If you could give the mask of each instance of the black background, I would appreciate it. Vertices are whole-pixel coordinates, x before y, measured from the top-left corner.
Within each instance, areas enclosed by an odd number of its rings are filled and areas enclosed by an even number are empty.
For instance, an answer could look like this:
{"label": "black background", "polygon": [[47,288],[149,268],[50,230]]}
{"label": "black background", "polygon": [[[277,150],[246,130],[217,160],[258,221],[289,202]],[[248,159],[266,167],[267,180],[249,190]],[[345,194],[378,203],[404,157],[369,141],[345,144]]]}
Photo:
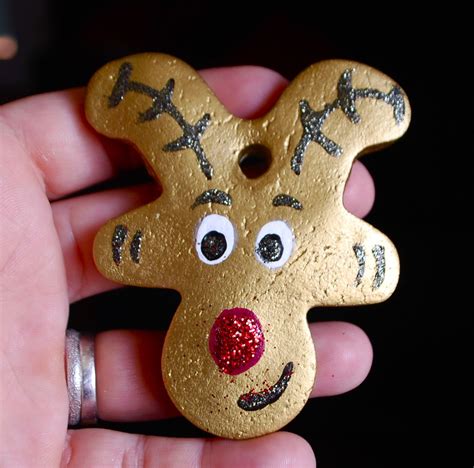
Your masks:
{"label": "black background", "polygon": [[[450,433],[454,430],[443,417],[448,400],[443,388],[454,378],[447,351],[463,323],[437,310],[446,291],[443,248],[440,240],[448,230],[446,220],[454,217],[446,194],[448,190],[458,201],[462,195],[449,184],[448,169],[440,156],[459,149],[447,143],[458,138],[459,128],[449,109],[450,76],[454,52],[448,41],[455,25],[444,10],[434,23],[433,16],[417,17],[393,4],[387,12],[361,5],[341,6],[328,11],[296,2],[280,7],[247,2],[214,4],[202,2],[172,4],[158,1],[84,1],[72,8],[69,2],[45,1],[31,5],[24,1],[10,2],[9,25],[20,40],[20,53],[12,62],[0,63],[0,102],[39,92],[84,85],[96,69],[110,60],[135,52],[158,51],[176,55],[196,68],[244,64],[254,64],[270,67],[290,79],[310,64],[326,58],[345,58],[364,62],[382,71],[400,83],[409,97],[413,111],[412,126],[401,140],[381,153],[363,159],[376,180],[377,200],[367,220],[390,237],[398,248],[401,261],[400,283],[393,297],[387,303],[359,308],[311,310],[309,320],[346,320],[357,324],[365,330],[373,343],[375,355],[372,371],[366,381],[357,389],[345,395],[311,400],[300,415],[286,428],[305,437],[315,449],[320,467],[363,466],[383,467],[437,464]],[[79,329],[144,328],[167,328],[180,297],[174,292],[128,288],[72,305],[70,325]],[[107,425],[125,430],[167,435],[203,435],[184,419],[144,424]]]}

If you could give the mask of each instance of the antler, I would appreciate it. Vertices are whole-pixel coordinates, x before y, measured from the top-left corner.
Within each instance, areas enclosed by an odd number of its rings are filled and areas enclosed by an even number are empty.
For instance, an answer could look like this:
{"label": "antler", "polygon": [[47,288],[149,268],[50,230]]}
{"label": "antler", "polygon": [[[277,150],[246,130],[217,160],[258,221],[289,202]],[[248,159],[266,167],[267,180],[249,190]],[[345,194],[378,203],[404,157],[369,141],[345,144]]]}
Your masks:
{"label": "antler", "polygon": [[143,112],[139,112],[139,117],[138,121],[141,123],[157,119],[164,113],[168,114],[176,121],[183,131],[183,136],[164,146],[163,150],[167,152],[173,152],[188,148],[193,150],[196,155],[200,168],[208,180],[212,179],[213,171],[213,167],[209,162],[200,143],[200,139],[210,122],[210,114],[207,113],[194,125],[187,122],[184,117],[172,101],[173,92],[175,83],[174,79],[169,79],[163,89],[157,90],[152,87],[142,83],[130,80],[133,68],[131,62],[125,62],[120,67],[118,77],[111,94],[108,100],[110,108],[118,106],[123,99],[127,92],[131,91],[148,96],[152,99],[152,104],[150,108]]}
{"label": "antler", "polygon": [[405,114],[405,104],[402,92],[398,86],[394,86],[388,94],[379,90],[370,88],[363,88],[357,89],[352,86],[352,74],[354,70],[346,69],[339,78],[337,88],[338,94],[336,99],[331,104],[325,104],[324,109],[319,111],[313,110],[308,101],[304,99],[300,101],[300,120],[303,127],[303,133],[298,143],[291,161],[291,168],[299,176],[307,147],[311,141],[318,143],[329,155],[337,157],[342,155],[343,148],[324,134],[322,128],[330,114],[338,109],[342,110],[346,117],[354,124],[360,123],[361,118],[356,108],[356,100],[371,98],[385,102],[393,107],[393,117],[398,125],[403,121]]}
{"label": "antler", "polygon": [[89,83],[86,101],[86,117],[95,129],[106,136],[126,141],[134,145],[142,155],[153,175],[159,179],[164,190],[178,196],[180,174],[186,173],[196,187],[195,191],[216,186],[216,175],[226,171],[227,162],[222,159],[223,150],[216,143],[216,134],[221,132],[220,124],[228,117],[228,113],[196,71],[183,62],[171,56],[150,53],[131,56],[109,63],[96,72]]}

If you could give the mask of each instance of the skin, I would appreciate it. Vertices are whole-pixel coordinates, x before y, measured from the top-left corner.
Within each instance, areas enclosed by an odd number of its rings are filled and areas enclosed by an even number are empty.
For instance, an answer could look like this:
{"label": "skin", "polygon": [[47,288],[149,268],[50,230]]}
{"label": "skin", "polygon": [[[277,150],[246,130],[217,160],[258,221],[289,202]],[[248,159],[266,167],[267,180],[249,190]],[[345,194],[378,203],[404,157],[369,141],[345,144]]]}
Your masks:
{"label": "skin", "polygon": [[[234,441],[215,439],[178,439],[128,434],[102,429],[67,430],[68,404],[64,368],[64,338],[70,302],[118,287],[98,274],[92,259],[92,241],[97,230],[109,219],[151,200],[155,193],[153,187],[146,186],[126,188],[75,196],[75,192],[111,178],[140,164],[140,159],[128,148],[100,137],[86,123],[83,114],[84,90],[71,90],[31,97],[0,107],[0,317],[0,384],[0,414],[1,458],[7,466],[30,466],[33,460],[39,466],[184,466],[315,466],[315,457],[308,443],[297,435],[281,432],[250,440]],[[177,414],[167,396],[153,357],[160,351],[164,336],[161,332],[123,330],[100,333],[96,339],[96,361],[99,417],[111,421],[134,421],[167,418]],[[349,323],[328,322],[311,325],[318,361],[318,385],[311,396],[325,396],[343,393],[359,385],[369,372],[372,360],[371,344],[363,331]],[[202,75],[229,111],[240,117],[253,118],[266,112],[288,83],[275,72],[257,66],[204,70]],[[375,200],[373,182],[364,166],[356,162],[346,187],[344,202],[347,209],[358,217],[367,214]]]}

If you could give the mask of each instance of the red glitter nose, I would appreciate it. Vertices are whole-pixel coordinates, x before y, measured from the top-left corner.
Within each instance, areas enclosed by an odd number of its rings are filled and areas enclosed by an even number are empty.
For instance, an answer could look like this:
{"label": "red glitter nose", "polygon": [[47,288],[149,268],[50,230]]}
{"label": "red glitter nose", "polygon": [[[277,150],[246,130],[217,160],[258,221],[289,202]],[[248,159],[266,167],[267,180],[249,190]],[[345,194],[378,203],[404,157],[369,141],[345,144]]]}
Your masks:
{"label": "red glitter nose", "polygon": [[232,375],[237,375],[244,372],[256,364],[263,354],[265,341],[261,324],[256,315],[250,310],[243,308],[232,308],[234,309],[223,310],[214,323],[211,329],[209,339],[209,349],[212,356],[217,365],[222,372]]}

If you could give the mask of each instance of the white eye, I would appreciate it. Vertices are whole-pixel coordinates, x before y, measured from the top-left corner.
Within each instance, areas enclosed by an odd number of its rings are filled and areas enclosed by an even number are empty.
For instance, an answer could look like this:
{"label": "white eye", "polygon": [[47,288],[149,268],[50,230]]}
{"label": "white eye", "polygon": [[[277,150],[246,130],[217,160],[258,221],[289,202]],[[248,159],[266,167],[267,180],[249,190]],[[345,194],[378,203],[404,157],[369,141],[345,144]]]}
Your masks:
{"label": "white eye", "polygon": [[289,258],[292,252],[294,243],[294,237],[291,228],[283,221],[278,220],[269,222],[263,226],[257,236],[255,250],[257,259],[267,267],[272,269],[282,267]]}
{"label": "white eye", "polygon": [[199,259],[207,264],[212,265],[220,263],[227,259],[233,249],[235,241],[235,235],[233,226],[229,219],[224,216],[215,214],[205,216],[198,226],[196,238],[196,249]]}

